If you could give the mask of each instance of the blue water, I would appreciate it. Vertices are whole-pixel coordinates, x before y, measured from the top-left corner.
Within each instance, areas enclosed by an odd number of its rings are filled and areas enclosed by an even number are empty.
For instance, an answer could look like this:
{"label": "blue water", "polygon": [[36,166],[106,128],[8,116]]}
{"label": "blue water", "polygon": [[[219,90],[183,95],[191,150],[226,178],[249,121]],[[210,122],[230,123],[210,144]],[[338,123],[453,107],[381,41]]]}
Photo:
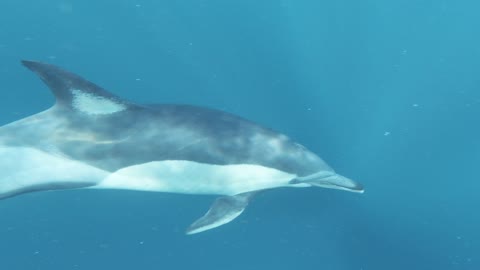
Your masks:
{"label": "blue water", "polygon": [[364,184],[367,190],[363,195],[324,189],[285,189],[266,192],[256,197],[244,214],[230,224],[198,235],[184,236],[184,229],[207,210],[214,197],[119,191],[101,191],[83,190],[35,193],[0,201],[0,269],[89,269],[277,269],[383,270],[388,269],[480,269],[479,165],[480,161],[480,25],[478,0],[367,1],[263,0],[120,0],[54,0],[1,0],[0,8],[0,125],[48,108],[54,101],[48,90],[34,75],[19,64],[19,59],[33,59],[60,65],[84,76],[121,96],[137,102],[187,103],[218,108],[243,116],[287,134],[317,153],[339,172]]}

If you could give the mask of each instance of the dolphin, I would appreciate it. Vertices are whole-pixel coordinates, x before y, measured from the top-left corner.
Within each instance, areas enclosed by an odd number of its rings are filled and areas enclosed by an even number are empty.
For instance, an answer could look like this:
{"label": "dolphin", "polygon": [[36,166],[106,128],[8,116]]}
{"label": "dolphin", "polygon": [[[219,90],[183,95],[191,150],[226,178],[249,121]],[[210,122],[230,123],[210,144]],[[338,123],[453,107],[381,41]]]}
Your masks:
{"label": "dolphin", "polygon": [[144,105],[125,100],[81,77],[54,65],[32,61],[22,61],[23,65],[38,75],[50,89],[56,99],[55,105],[46,110],[0,127],[0,199],[36,191],[83,188],[104,189],[120,189],[188,194],[206,194],[219,196],[213,203],[207,213],[191,224],[185,233],[193,234],[212,229],[232,221],[242,213],[255,193],[264,190],[283,187],[318,187],[338,189],[362,193],[363,187],[349,178],[339,175],[318,156],[284,135],[240,117],[219,110],[189,105],[167,104]]}

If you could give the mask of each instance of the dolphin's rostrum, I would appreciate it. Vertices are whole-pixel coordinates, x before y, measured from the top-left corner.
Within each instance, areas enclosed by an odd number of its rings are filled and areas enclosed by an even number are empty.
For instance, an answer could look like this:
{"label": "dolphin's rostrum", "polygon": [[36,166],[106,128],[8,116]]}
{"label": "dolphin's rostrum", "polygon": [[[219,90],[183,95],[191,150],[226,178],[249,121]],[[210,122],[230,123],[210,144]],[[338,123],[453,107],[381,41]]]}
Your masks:
{"label": "dolphin's rostrum", "polygon": [[56,104],[45,111],[0,127],[0,199],[34,191],[77,188],[123,189],[191,194],[205,194],[220,195],[207,213],[188,228],[187,233],[192,234],[215,228],[231,221],[241,214],[256,191],[282,187],[309,187],[313,186],[363,192],[361,185],[334,172],[321,158],[285,136],[242,118],[225,112],[196,106],[164,104],[158,105],[143,105],[129,102],[74,74],[53,65],[30,61],[21,61],[25,66],[37,74],[48,86],[56,97]]}

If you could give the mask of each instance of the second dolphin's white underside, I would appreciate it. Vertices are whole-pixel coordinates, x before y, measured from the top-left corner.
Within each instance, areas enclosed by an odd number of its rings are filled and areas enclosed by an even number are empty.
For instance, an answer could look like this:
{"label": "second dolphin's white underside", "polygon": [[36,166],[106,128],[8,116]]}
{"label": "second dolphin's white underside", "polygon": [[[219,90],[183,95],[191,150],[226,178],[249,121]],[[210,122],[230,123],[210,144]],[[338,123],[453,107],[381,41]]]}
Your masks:
{"label": "second dolphin's white underside", "polygon": [[33,148],[27,147],[8,147],[0,146],[0,194],[4,194],[15,193],[19,191],[32,189],[32,187],[55,185],[59,183],[71,183],[72,186],[77,186],[83,183],[95,183],[108,176],[108,172],[93,167],[78,161],[72,160]]}
{"label": "second dolphin's white underside", "polygon": [[[92,188],[109,189],[122,189],[179,193],[192,194],[204,194],[233,195],[251,191],[280,187],[289,185],[289,181],[297,176],[278,170],[258,165],[245,164],[229,165],[222,165],[206,164],[183,160],[175,160],[155,161],[126,167],[114,172],[110,172],[100,169],[79,161],[73,160],[58,154],[27,147],[0,147],[0,155],[3,159],[0,163],[0,192],[15,192],[15,190],[26,189],[30,186],[46,186],[58,183],[93,183]],[[311,186],[307,184],[298,184],[294,186]]]}

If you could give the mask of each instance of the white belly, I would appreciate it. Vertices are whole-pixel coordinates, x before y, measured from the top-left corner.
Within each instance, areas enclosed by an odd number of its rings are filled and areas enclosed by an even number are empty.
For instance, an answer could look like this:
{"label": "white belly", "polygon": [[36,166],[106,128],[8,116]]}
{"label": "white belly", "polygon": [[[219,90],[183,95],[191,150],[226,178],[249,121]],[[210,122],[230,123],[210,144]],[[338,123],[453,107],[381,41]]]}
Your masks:
{"label": "white belly", "polygon": [[63,156],[27,147],[0,147],[0,195],[35,186],[46,186],[58,183],[87,183],[98,184],[91,188],[108,189],[122,189],[192,194],[204,194],[233,195],[246,192],[286,186],[296,175],[283,172],[279,170],[257,165],[240,164],[236,165],[215,165],[179,160],[155,161],[123,168],[113,173],[94,167],[82,162],[69,159]]}
{"label": "white belly", "polygon": [[132,166],[121,169],[109,175],[108,177],[93,188],[105,188],[138,190],[193,194],[207,194],[232,195],[252,191],[286,186],[296,175],[283,172],[279,170],[257,165],[242,164],[236,165],[218,165],[206,164],[182,160],[168,160],[166,161],[156,161]]}

